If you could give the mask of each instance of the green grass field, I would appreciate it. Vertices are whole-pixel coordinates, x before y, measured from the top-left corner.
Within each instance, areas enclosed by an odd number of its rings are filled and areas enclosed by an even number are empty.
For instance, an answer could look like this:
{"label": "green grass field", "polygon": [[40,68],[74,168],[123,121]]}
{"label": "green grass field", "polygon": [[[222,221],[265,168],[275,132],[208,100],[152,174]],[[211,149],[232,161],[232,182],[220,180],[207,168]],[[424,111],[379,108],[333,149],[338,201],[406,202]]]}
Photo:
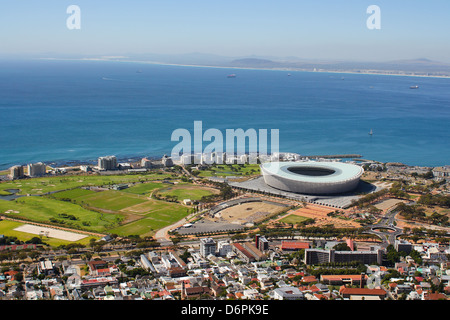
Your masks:
{"label": "green grass field", "polygon": [[[0,201],[0,213],[13,217],[44,223],[51,222],[51,219],[55,219],[60,223],[62,222],[64,226],[98,232],[104,232],[108,229],[118,225],[123,218],[120,214],[105,214],[85,209],[78,205],[69,202],[61,201],[44,197],[31,196],[20,198],[14,201]],[[11,209],[16,212],[4,213]]]}
{"label": "green grass field", "polygon": [[162,180],[171,176],[164,173],[160,174],[156,173],[148,173],[150,174],[128,175],[90,175],[84,176],[80,175],[70,176],[54,176],[38,178],[9,181],[0,182],[0,190],[13,189],[18,189],[21,191],[18,194],[24,195],[29,194],[42,194],[54,191],[61,191],[86,186],[97,186],[144,181]]}
{"label": "green grass field", "polygon": [[305,217],[292,214],[289,215],[279,220],[281,222],[290,224],[294,224],[301,223],[310,219],[310,218]]}
{"label": "green grass field", "polygon": [[[160,190],[166,195],[175,195],[181,200],[188,198],[194,200],[213,193],[213,190],[187,183],[173,184],[163,183],[155,180],[161,180],[169,176],[165,174],[150,174],[145,175],[89,176],[68,176],[27,179],[0,183],[0,190],[11,189],[20,189],[20,194],[41,194],[53,191],[59,191],[48,195],[23,197],[12,201],[0,200],[0,214],[51,225],[56,224],[70,228],[102,233],[113,233],[123,236],[132,235],[151,236],[159,229],[178,221],[189,214],[189,209],[179,203],[153,199],[148,197],[153,190]],[[117,184],[118,183],[137,183],[129,188],[120,191],[110,190],[98,192],[79,188],[83,186],[97,186]]]}
{"label": "green grass field", "polygon": [[137,210],[142,217],[143,218],[107,231],[109,232],[125,236],[130,235],[152,236],[156,230],[160,229],[176,222],[188,215],[187,208],[177,203],[170,203],[153,199],[133,207],[133,210]]}
{"label": "green grass field", "polygon": [[131,193],[136,194],[143,195],[148,194],[155,190],[160,188],[164,188],[171,185],[171,184],[164,183],[160,182],[146,182],[144,183],[140,183],[133,186],[129,188],[121,190],[123,192]]}
{"label": "green grass field", "polygon": [[78,197],[74,200],[78,203],[92,207],[104,209],[114,211],[118,211],[131,206],[147,201],[145,197],[141,197],[137,195],[132,194],[119,191],[110,190],[106,191],[96,192]]}
{"label": "green grass field", "polygon": [[[22,223],[13,221],[3,220],[0,223],[0,234],[7,236],[16,237],[20,240],[25,242],[30,240],[34,237],[40,237],[37,235],[23,232],[14,230],[16,228],[24,224]],[[56,247],[60,245],[65,245],[74,242],[59,239],[51,238],[44,237],[40,238],[47,244]],[[95,240],[99,238],[90,236],[76,242],[85,245],[89,245],[90,239],[94,238]]]}
{"label": "green grass field", "polygon": [[51,197],[55,197],[54,198],[59,200],[64,199],[69,199],[74,200],[80,197],[95,193],[95,191],[87,190],[85,189],[77,188],[72,190],[62,191],[58,192],[51,195]]}
{"label": "green grass field", "polygon": [[258,164],[247,164],[241,165],[235,164],[231,165],[227,165],[215,165],[205,170],[200,171],[199,177],[222,176],[239,176],[256,175],[260,175],[260,169]]}
{"label": "green grass field", "polygon": [[208,188],[190,185],[177,185],[175,186],[171,186],[163,189],[159,189],[158,194],[162,196],[176,196],[180,202],[185,199],[196,200],[200,200],[204,196],[208,196],[217,193],[215,190]]}

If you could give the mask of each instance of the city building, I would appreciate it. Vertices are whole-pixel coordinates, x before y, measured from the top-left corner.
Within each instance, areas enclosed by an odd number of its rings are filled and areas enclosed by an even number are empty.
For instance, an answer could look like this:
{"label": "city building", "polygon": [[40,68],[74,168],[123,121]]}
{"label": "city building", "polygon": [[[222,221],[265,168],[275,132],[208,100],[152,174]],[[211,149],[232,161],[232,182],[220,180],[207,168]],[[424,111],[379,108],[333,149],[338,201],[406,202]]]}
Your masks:
{"label": "city building", "polygon": [[216,242],[211,238],[204,238],[200,239],[200,253],[203,257],[207,257],[210,254],[215,255],[216,251]]}
{"label": "city building", "polygon": [[118,166],[117,158],[114,156],[106,156],[104,157],[99,157],[98,160],[98,169],[101,170],[116,170]]}
{"label": "city building", "polygon": [[255,246],[258,250],[263,251],[265,251],[269,249],[269,243],[267,239],[263,236],[260,236],[258,233],[255,237]]}
{"label": "city building", "polygon": [[356,288],[340,287],[342,288],[338,291],[344,299],[357,300],[383,300],[387,297],[387,292],[383,289],[376,289],[360,288]]}
{"label": "city building", "polygon": [[10,175],[9,175],[11,179],[19,179],[24,178],[24,167],[19,165],[18,165],[10,168]]}
{"label": "city building", "polygon": [[310,248],[310,244],[306,242],[290,241],[282,241],[281,246],[281,250],[286,251],[297,251],[303,249],[308,249]]}
{"label": "city building", "polygon": [[383,250],[381,249],[376,250],[372,251],[341,251],[317,249],[306,249],[305,252],[304,263],[308,265],[312,265],[324,263],[336,263],[343,262],[341,263],[353,262],[357,261],[366,264],[371,264],[375,263],[382,264],[382,258]]}
{"label": "city building", "polygon": [[414,246],[410,243],[404,240],[395,240],[394,246],[395,250],[399,252],[402,251],[408,254],[412,251],[413,247]]}
{"label": "city building", "polygon": [[326,285],[343,285],[358,286],[363,287],[365,282],[367,281],[367,275],[363,274],[355,275],[321,275],[320,278],[320,282]]}
{"label": "city building", "polygon": [[149,169],[153,167],[153,163],[147,158],[142,158],[140,164],[142,169],[143,168]]}
{"label": "city building", "polygon": [[256,261],[261,261],[267,259],[267,256],[263,255],[265,254],[259,250],[253,243],[247,242],[243,242],[241,243],[233,243],[232,245],[232,249],[234,253],[236,253],[238,257],[248,263]]}
{"label": "city building", "polygon": [[38,265],[38,274],[42,274],[47,276],[55,274],[56,270],[55,266],[53,262],[49,260],[42,260],[44,261],[40,261]]}
{"label": "city building", "polygon": [[129,163],[119,163],[118,166],[119,170],[128,170],[132,168],[131,164]]}
{"label": "city building", "polygon": [[298,288],[289,286],[284,286],[273,290],[274,298],[274,299],[279,300],[300,300],[304,298],[303,294]]}
{"label": "city building", "polygon": [[86,172],[91,172],[92,170],[91,166],[87,165],[81,165],[80,168],[81,171]]}
{"label": "city building", "polygon": [[229,242],[227,241],[219,241],[217,245],[218,249],[218,255],[223,257],[227,256],[231,251],[232,253],[232,248]]}
{"label": "city building", "polygon": [[28,164],[27,168],[28,170],[28,176],[32,177],[36,177],[43,176],[46,174],[46,166],[44,163],[40,162],[32,164]]}
{"label": "city building", "polygon": [[447,179],[450,179],[450,165],[446,165],[448,166],[437,167],[432,169],[433,176],[436,177]]}
{"label": "city building", "polygon": [[172,158],[171,158],[166,155],[165,154],[162,158],[162,163],[164,167],[170,167],[174,166],[174,164]]}

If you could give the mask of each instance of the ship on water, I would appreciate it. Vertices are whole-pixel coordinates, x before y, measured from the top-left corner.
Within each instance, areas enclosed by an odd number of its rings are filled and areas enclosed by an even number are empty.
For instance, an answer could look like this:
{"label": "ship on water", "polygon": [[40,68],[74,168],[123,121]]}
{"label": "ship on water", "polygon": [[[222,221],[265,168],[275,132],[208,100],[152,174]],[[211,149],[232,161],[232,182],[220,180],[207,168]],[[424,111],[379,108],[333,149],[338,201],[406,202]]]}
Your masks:
{"label": "ship on water", "polygon": [[410,89],[417,89],[420,87],[417,85],[413,85],[415,86],[410,86]]}
{"label": "ship on water", "polygon": [[235,78],[236,76],[236,74],[230,74],[226,77],[231,78]]}

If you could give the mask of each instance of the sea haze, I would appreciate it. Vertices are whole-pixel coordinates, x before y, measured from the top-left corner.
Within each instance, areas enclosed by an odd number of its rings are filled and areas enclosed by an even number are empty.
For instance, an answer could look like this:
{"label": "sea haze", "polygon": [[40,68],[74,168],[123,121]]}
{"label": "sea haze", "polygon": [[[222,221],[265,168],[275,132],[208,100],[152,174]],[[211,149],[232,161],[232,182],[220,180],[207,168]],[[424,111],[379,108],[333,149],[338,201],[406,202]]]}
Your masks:
{"label": "sea haze", "polygon": [[[186,128],[193,134],[193,124],[195,120],[203,121],[203,129],[218,128],[225,134],[225,129],[280,129],[280,151],[311,155],[340,154],[361,154],[363,158],[386,162],[394,161],[412,165],[435,166],[450,164],[450,129],[450,79],[417,77],[237,69],[157,65],[126,62],[100,61],[18,60],[14,61],[0,61],[0,112],[1,116],[0,155],[0,168],[40,161],[95,160],[98,156],[115,155],[121,158],[140,156],[159,157],[170,152],[177,142],[171,142],[171,133],[178,128]],[[236,78],[227,78],[229,73],[236,73]],[[420,89],[409,89],[417,84]],[[372,129],[373,135],[367,133]]]}

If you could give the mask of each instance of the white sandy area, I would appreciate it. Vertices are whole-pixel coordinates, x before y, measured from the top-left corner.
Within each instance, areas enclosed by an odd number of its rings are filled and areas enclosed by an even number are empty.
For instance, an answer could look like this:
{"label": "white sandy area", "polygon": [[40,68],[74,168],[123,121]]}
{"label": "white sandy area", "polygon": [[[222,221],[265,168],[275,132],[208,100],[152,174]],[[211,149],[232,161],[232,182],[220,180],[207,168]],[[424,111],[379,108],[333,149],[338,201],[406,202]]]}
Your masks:
{"label": "white sandy area", "polygon": [[70,241],[77,241],[88,236],[85,235],[56,229],[26,224],[18,227],[13,230],[22,232],[34,234],[38,235],[42,235],[54,238]]}

